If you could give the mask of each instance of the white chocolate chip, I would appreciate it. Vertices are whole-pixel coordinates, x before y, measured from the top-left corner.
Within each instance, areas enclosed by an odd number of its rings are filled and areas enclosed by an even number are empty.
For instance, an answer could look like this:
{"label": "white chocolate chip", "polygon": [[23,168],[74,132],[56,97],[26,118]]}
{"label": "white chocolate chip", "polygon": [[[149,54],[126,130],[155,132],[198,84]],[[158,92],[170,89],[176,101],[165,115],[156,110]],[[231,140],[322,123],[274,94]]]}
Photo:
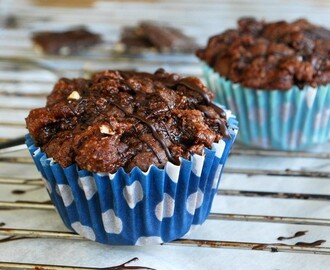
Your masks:
{"label": "white chocolate chip", "polygon": [[73,91],[68,97],[67,99],[79,100],[81,97],[77,91]]}
{"label": "white chocolate chip", "polygon": [[303,60],[303,57],[301,56],[297,56],[297,60],[300,62],[304,61]]}
{"label": "white chocolate chip", "polygon": [[113,135],[116,133],[107,125],[104,124],[100,126],[100,132],[103,134]]}

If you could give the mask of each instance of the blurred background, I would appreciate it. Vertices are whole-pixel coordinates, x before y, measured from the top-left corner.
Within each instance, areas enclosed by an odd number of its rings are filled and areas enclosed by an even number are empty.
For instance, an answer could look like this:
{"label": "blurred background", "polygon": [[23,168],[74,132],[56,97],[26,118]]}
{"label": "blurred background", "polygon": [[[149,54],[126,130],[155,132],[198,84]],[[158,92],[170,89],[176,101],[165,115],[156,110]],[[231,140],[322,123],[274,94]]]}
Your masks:
{"label": "blurred background", "polygon": [[[0,106],[27,109],[42,105],[54,82],[60,77],[88,76],[93,71],[104,69],[134,69],[152,72],[161,67],[171,72],[175,72],[202,77],[202,72],[194,49],[184,53],[161,53],[147,50],[133,53],[123,50],[120,40],[124,28],[131,27],[137,27],[141,21],[151,21],[176,28],[195,41],[198,47],[205,47],[208,38],[229,28],[235,27],[238,18],[249,16],[267,20],[286,20],[291,21],[301,18],[306,18],[316,24],[327,26],[330,22],[330,2],[306,0],[297,1],[287,0],[279,0],[265,1],[261,0],[247,1],[242,0],[226,1],[209,0],[205,1],[189,0],[128,0],[124,1],[86,0],[77,1],[59,0],[19,0],[14,2],[9,0],[0,0],[0,92],[2,96],[0,100]],[[34,34],[45,31],[54,32],[63,32],[80,27],[84,27],[91,32],[99,35],[103,42],[74,54],[50,54],[46,52],[40,53],[32,39]],[[20,135],[25,134],[24,118],[28,111],[16,110],[11,113],[0,114],[0,123],[6,123],[5,127],[0,125],[0,141]],[[10,97],[13,93],[17,94],[14,98]]]}
{"label": "blurred background", "polygon": [[[14,3],[9,0],[0,0],[0,12],[2,33],[1,48],[11,39],[19,38],[19,44],[12,44],[14,50],[14,45],[29,48],[28,36],[32,31],[49,30],[64,30],[71,26],[86,25],[92,30],[99,32],[109,44],[116,41],[123,26],[135,25],[142,20],[154,20],[167,23],[180,28],[186,33],[195,37],[199,44],[203,45],[209,36],[217,33],[235,25],[237,18],[244,16],[253,16],[259,19],[276,20],[286,20],[291,21],[301,17],[307,18],[316,24],[327,25],[329,21],[330,2],[325,0],[303,0],[299,1],[287,0],[278,0],[266,1],[258,0],[248,1],[242,0],[226,1],[206,0],[208,1],[186,0],[126,0],[122,1],[104,0],[59,1],[51,0],[19,0]],[[5,25],[9,15],[16,19],[18,29],[6,29]]]}

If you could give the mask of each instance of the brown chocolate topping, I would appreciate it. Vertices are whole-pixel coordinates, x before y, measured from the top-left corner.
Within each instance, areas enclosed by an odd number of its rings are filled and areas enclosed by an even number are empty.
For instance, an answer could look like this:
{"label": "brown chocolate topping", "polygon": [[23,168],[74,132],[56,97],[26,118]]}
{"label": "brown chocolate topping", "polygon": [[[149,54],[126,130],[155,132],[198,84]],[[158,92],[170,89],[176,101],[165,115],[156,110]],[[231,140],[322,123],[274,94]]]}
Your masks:
{"label": "brown chocolate topping", "polygon": [[26,239],[30,239],[35,237],[18,236],[13,235],[13,236],[6,237],[2,239],[0,239],[0,243],[2,243],[14,241]]}
{"label": "brown chocolate topping", "polygon": [[192,83],[186,78],[184,79],[179,80],[178,84],[184,85],[185,86],[190,89],[199,93],[203,98],[207,105],[210,105],[211,103],[210,97],[209,97],[208,93],[204,91],[197,85]]}
{"label": "brown chocolate topping", "polygon": [[329,59],[330,49],[330,31],[320,26],[313,25],[305,19],[301,19],[290,23],[283,21],[268,23],[264,21],[258,21],[253,18],[243,18],[238,21],[238,27],[235,29],[230,29],[209,39],[207,47],[198,51],[197,55],[217,72],[234,83],[239,83],[244,86],[255,89],[268,90],[286,90],[290,89],[295,85],[301,88],[307,85],[314,87],[330,83],[330,63]]}
{"label": "brown chocolate topping", "polygon": [[[270,243],[268,244],[259,244],[253,245],[251,249],[254,250],[264,250],[268,248],[270,248],[270,251],[273,252],[278,252],[278,248],[274,247],[271,247],[271,245],[286,246],[291,246],[286,244],[280,243]],[[318,240],[310,243],[308,242],[298,242],[294,244],[294,246],[309,247],[316,247],[321,245],[327,241],[325,240]]]}
{"label": "brown chocolate topping", "polygon": [[138,259],[139,258],[135,257],[130,260],[122,264],[117,266],[101,268],[103,270],[118,270],[133,269],[131,270],[137,269],[135,270],[140,269],[150,270],[154,270],[156,269],[142,266],[127,266],[127,264],[137,261]]}
{"label": "brown chocolate topping", "polygon": [[281,236],[276,239],[280,241],[287,240],[303,236],[309,231],[300,231],[296,232],[293,236],[287,237],[285,237]]}
{"label": "brown chocolate topping", "polygon": [[326,242],[326,240],[318,240],[316,241],[308,243],[310,242],[298,242],[294,245],[297,246],[310,247],[314,247],[319,246]]}
{"label": "brown chocolate topping", "polygon": [[17,190],[12,190],[11,193],[17,195],[21,195],[26,193],[26,191],[25,190],[21,190],[15,189]]}
{"label": "brown chocolate topping", "polygon": [[94,74],[90,80],[80,79],[61,79],[55,86],[53,92],[49,95],[46,107],[32,110],[26,120],[28,129],[36,144],[51,157],[52,157],[64,168],[76,162],[80,168],[95,172],[107,172],[114,173],[122,166],[127,172],[136,166],[145,171],[153,164],[162,169],[168,161],[178,164],[180,157],[188,159],[195,153],[202,154],[203,148],[212,148],[212,143],[217,142],[224,137],[230,137],[227,127],[226,116],[223,110],[211,103],[212,93],[203,85],[199,79],[193,77],[183,78],[177,74],[170,74],[159,68],[154,74],[130,71],[105,71]]}
{"label": "brown chocolate topping", "polygon": [[[190,89],[191,90],[196,92],[200,94],[203,98],[206,104],[212,107],[218,114],[222,119],[226,119],[226,114],[224,110],[217,106],[212,103],[209,94],[198,85],[193,83],[188,79],[190,78],[185,78],[175,81],[171,84],[167,84],[168,86],[183,85]],[[231,137],[229,132],[227,128],[223,123],[223,122],[216,118],[216,122],[219,123],[221,135],[222,133],[225,138],[229,138]],[[208,113],[203,108],[200,110],[208,116]]]}
{"label": "brown chocolate topping", "polygon": [[38,200],[38,202],[26,200],[15,200],[16,203],[22,203],[37,204],[42,204],[51,205],[51,200],[41,201],[39,202]]}
{"label": "brown chocolate topping", "polygon": [[25,190],[15,189],[10,192],[15,195],[22,195],[28,192],[34,191],[40,189],[44,188],[42,187],[44,186],[36,186],[36,187],[28,189],[29,190]]}
{"label": "brown chocolate topping", "polygon": [[111,102],[113,103],[110,104],[112,104],[118,108],[127,115],[135,118],[139,120],[145,124],[150,128],[155,139],[160,143],[164,150],[169,161],[173,163],[178,165],[179,164],[173,157],[170,152],[168,147],[167,147],[163,141],[163,140],[158,134],[156,129],[151,122],[140,116],[136,114],[131,114],[125,111],[119,104]]}

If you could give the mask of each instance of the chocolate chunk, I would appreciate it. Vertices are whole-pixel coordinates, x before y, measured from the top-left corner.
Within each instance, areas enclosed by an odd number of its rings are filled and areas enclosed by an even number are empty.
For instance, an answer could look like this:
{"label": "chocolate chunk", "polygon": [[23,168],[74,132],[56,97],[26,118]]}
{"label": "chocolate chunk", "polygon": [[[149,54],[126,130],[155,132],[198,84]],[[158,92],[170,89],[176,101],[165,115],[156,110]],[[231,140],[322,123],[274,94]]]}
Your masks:
{"label": "chocolate chunk", "polygon": [[286,90],[290,89],[295,85],[301,88],[308,84],[313,87],[326,84],[330,82],[330,62],[328,58],[330,51],[330,31],[322,27],[314,25],[306,20],[302,19],[290,23],[283,21],[268,23],[264,21],[258,21],[252,18],[244,18],[239,20],[237,29],[228,30],[218,35],[211,37],[206,48],[198,50],[197,56],[203,60],[221,75],[234,82],[250,88],[269,90],[273,89],[282,90]]}
{"label": "chocolate chunk", "polygon": [[134,27],[126,27],[122,30],[120,42],[128,48],[126,49],[138,48],[152,49],[153,45],[149,40],[146,35],[145,35],[139,31]]}
{"label": "chocolate chunk", "polygon": [[123,29],[121,36],[120,43],[124,45],[125,49],[129,51],[148,50],[152,50],[160,52],[171,52],[190,53],[194,52],[198,48],[194,40],[183,33],[181,30],[154,22],[142,22],[136,27],[128,27]]}
{"label": "chocolate chunk", "polygon": [[83,28],[82,28],[61,32],[38,32],[33,35],[32,40],[37,50],[45,54],[52,54],[69,55],[76,54],[80,52],[85,49],[95,45],[101,42],[101,38],[100,35],[91,32]]}
{"label": "chocolate chunk", "polygon": [[229,136],[225,112],[211,103],[212,93],[195,77],[183,78],[177,74],[170,74],[161,69],[153,74],[129,71],[115,71],[111,70],[95,73],[90,80],[80,78],[71,80],[65,79],[60,79],[48,97],[46,107],[32,110],[26,120],[28,129],[36,144],[51,157],[64,167],[77,163],[80,168],[95,172],[107,172],[114,173],[122,166],[128,172],[136,166],[145,171],[153,164],[160,168],[164,167],[167,161],[177,164],[180,157],[189,158],[194,153],[202,154],[204,147],[210,148],[214,142]]}

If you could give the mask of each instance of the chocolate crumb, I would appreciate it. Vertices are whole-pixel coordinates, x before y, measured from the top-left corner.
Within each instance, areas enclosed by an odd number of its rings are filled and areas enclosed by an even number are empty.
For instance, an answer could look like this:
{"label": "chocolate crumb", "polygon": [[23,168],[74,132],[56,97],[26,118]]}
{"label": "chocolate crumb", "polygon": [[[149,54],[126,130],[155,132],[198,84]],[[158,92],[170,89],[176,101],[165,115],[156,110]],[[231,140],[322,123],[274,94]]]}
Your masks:
{"label": "chocolate crumb", "polygon": [[137,259],[139,258],[135,257],[130,260],[120,265],[111,267],[99,268],[102,270],[121,270],[130,269],[134,270],[134,269],[138,270],[139,269],[150,270],[154,270],[156,269],[142,266],[127,266],[127,264],[129,264],[133,262],[139,260]]}

